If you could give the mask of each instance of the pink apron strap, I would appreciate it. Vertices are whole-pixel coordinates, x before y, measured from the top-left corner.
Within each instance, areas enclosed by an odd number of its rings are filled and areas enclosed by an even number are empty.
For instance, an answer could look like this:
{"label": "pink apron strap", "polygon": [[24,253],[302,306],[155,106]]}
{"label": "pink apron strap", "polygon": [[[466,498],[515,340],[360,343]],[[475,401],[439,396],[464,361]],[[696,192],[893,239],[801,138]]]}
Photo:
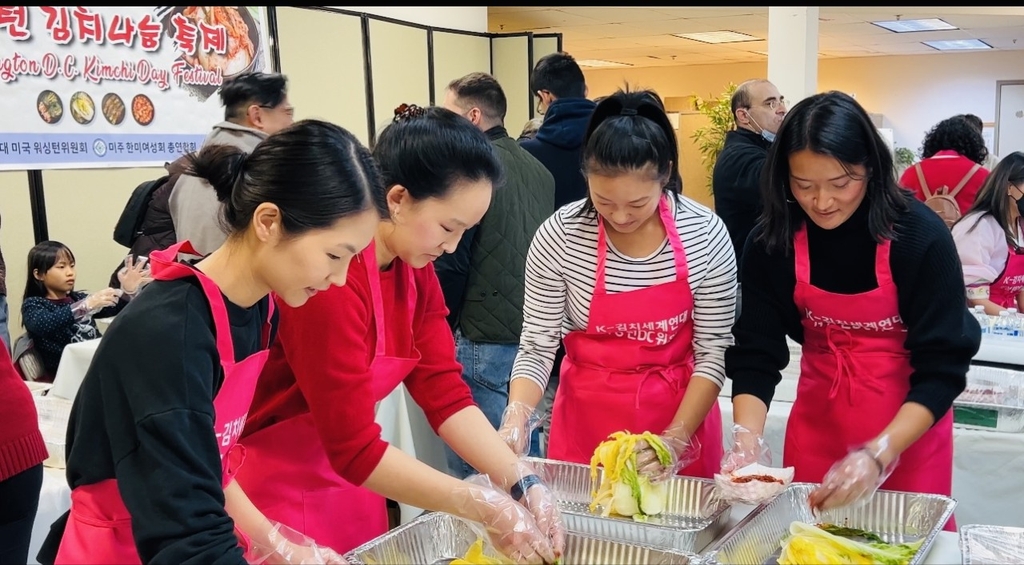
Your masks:
{"label": "pink apron strap", "polygon": [[875,267],[876,280],[879,286],[888,285],[893,283],[890,261],[891,240],[886,240],[878,245],[876,250]]}
{"label": "pink apron strap", "polygon": [[[659,203],[659,216],[661,220],[673,252],[677,278],[678,281],[688,282],[688,269],[685,252],[675,221],[674,208],[670,207],[668,196],[663,195]],[[606,230],[603,219],[598,216],[598,234],[597,257],[595,288],[595,294],[604,294],[606,290],[607,238]]]}
{"label": "pink apron strap", "polygon": [[151,272],[155,280],[171,280],[194,275],[200,283],[210,306],[213,318],[218,352],[222,364],[234,362],[235,354],[230,329],[230,323],[222,293],[215,283],[199,270],[189,265],[177,261],[177,256],[179,252],[195,254],[195,250],[188,241],[183,241],[171,246],[167,249],[150,253]]}
{"label": "pink apron strap", "polygon": [[365,265],[371,296],[376,334],[375,358],[383,357],[386,351],[385,332],[385,320],[382,294],[380,284],[380,277],[375,250],[375,243],[372,239],[370,244],[361,254]]}
{"label": "pink apron strap", "polygon": [[806,223],[798,228],[794,235],[794,256],[796,281],[799,283],[810,284],[810,267]]}

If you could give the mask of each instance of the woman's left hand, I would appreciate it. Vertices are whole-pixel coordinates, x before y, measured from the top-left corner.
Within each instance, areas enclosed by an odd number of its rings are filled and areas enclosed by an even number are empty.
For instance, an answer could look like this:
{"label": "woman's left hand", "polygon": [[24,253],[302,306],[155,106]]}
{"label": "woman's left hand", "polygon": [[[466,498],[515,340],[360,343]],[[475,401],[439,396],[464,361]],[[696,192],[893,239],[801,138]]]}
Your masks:
{"label": "woman's left hand", "polygon": [[117,274],[122,289],[127,294],[132,295],[136,294],[141,287],[152,281],[151,273],[146,260],[142,259],[135,263],[133,256],[129,254],[125,259],[124,266]]}
{"label": "woman's left hand", "polygon": [[638,473],[648,477],[651,481],[658,482],[672,477],[682,469],[690,465],[699,458],[701,447],[695,436],[687,436],[682,423],[673,426],[659,436],[669,453],[669,459],[668,463],[662,461],[657,450],[645,440],[638,441],[635,448],[637,469]]}
{"label": "woman's left hand", "polygon": [[557,501],[550,489],[545,484],[536,484],[526,490],[523,503],[533,516],[539,528],[549,539],[556,558],[561,557],[564,551],[566,530],[559,510],[557,505]]}

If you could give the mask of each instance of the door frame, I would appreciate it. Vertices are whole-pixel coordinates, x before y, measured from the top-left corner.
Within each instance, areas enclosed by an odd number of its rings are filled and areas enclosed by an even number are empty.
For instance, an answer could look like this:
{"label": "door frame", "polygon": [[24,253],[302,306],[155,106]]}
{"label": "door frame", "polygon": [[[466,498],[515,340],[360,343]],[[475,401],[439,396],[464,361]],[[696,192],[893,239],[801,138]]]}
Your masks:
{"label": "door frame", "polygon": [[1002,155],[999,145],[1000,135],[1000,115],[1002,86],[1019,86],[1024,85],[1024,80],[998,80],[996,83],[995,120],[995,128],[993,134],[994,138],[993,143],[993,149],[997,156]]}

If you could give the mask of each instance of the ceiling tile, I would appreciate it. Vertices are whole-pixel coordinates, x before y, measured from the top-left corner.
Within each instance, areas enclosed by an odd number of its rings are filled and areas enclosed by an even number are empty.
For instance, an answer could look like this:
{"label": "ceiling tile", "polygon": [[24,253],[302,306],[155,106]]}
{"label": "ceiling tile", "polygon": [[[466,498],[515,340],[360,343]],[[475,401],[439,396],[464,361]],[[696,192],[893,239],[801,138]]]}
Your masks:
{"label": "ceiling tile", "polygon": [[897,34],[879,26],[864,22],[844,24],[839,24],[819,27],[819,33],[823,35],[831,35],[840,37],[844,37],[868,35],[897,35]]}
{"label": "ceiling tile", "polygon": [[645,46],[650,44],[642,44],[635,41],[631,38],[612,38],[590,39],[567,41],[563,38],[564,47],[576,50],[626,49]]}
{"label": "ceiling tile", "polygon": [[739,15],[741,16],[727,17],[705,18],[698,20],[699,24],[710,26],[717,30],[728,30],[748,33],[752,31],[761,36],[766,36],[768,29],[768,20],[767,15]]}
{"label": "ceiling tile", "polygon": [[650,8],[612,7],[592,7],[570,8],[562,7],[558,10],[571,14],[597,20],[604,23],[629,23],[659,21],[666,20],[665,14]]}
{"label": "ceiling tile", "polygon": [[935,52],[936,50],[919,42],[914,43],[907,43],[880,45],[876,46],[870,45],[865,47],[873,51],[891,55],[920,54],[929,54]]}
{"label": "ceiling tile", "polygon": [[649,36],[651,32],[638,27],[634,27],[623,24],[606,24],[602,25],[587,25],[571,26],[563,28],[564,31],[587,36],[594,39],[609,38],[621,38]]}
{"label": "ceiling tile", "polygon": [[725,8],[698,8],[682,7],[670,8],[660,7],[655,9],[670,16],[676,17],[696,19],[697,18],[716,18],[747,15],[758,15],[767,16],[768,11],[766,7],[747,7]]}
{"label": "ceiling tile", "polygon": [[963,29],[995,28],[1024,26],[1024,16],[1003,16],[981,15],[951,15],[943,17],[944,20],[951,24]]}
{"label": "ceiling tile", "polygon": [[986,37],[978,37],[996,49],[1005,50],[1020,50],[1024,49],[1024,37],[1016,38],[1008,38],[998,37],[994,38]]}

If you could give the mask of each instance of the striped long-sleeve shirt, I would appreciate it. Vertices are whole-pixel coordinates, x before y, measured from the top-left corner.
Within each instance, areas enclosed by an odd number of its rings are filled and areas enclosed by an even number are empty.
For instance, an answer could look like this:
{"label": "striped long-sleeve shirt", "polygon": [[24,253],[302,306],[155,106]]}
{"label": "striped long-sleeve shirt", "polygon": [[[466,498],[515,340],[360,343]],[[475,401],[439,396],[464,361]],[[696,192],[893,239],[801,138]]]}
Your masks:
{"label": "striped long-sleeve shirt", "polygon": [[[546,385],[560,339],[570,331],[586,329],[596,279],[598,219],[595,214],[579,215],[584,200],[563,206],[539,228],[531,245],[526,264],[526,288],[523,331],[512,374],[513,379],[528,378],[544,389]],[[694,336],[695,374],[722,385],[725,381],[724,352],[733,342],[731,331],[735,311],[737,272],[734,251],[724,223],[710,209],[684,197],[673,202],[675,223],[686,253],[689,281],[694,300]],[[609,241],[606,270],[606,288],[609,293],[626,292],[676,280],[673,250],[667,238],[664,243],[649,257],[631,258],[619,253]]]}

